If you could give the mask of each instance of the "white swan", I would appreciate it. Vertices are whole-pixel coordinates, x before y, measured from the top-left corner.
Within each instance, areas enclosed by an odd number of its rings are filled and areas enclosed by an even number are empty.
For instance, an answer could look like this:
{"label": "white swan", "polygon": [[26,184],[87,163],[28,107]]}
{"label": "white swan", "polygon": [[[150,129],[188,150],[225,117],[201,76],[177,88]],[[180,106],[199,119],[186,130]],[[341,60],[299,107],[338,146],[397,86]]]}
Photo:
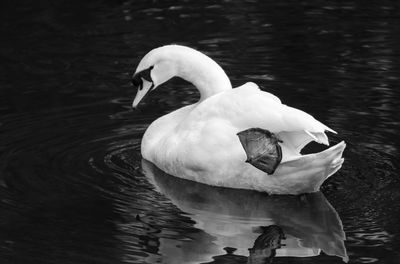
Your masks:
{"label": "white swan", "polygon": [[[346,145],[342,142],[324,151],[315,154],[301,155],[300,150],[311,141],[329,145],[325,131],[335,132],[303,111],[282,104],[279,98],[269,93],[261,91],[255,83],[247,83],[233,90],[227,75],[217,63],[205,55],[193,49],[177,45],[168,45],[151,50],[139,63],[132,80],[133,84],[139,88],[133,103],[134,109],[147,93],[173,77],[178,76],[195,85],[200,93],[200,100],[195,104],[183,107],[157,119],[149,127],[143,136],[141,148],[142,156],[167,173],[178,177],[211,185],[263,191],[273,194],[296,194],[318,191],[324,180],[341,168],[343,161],[342,154]],[[260,128],[272,132],[281,142],[276,144],[281,148],[282,158],[275,171],[270,175],[245,161],[249,155],[242,145],[237,133],[252,128]]]}

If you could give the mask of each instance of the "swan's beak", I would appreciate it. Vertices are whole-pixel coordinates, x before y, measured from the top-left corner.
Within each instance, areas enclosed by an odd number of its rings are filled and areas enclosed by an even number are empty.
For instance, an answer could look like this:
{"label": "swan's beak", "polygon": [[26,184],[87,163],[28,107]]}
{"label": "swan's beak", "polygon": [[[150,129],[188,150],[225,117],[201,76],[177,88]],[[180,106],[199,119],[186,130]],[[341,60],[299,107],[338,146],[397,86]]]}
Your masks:
{"label": "swan's beak", "polygon": [[143,79],[142,80],[138,87],[137,93],[133,101],[132,106],[135,110],[136,109],[138,105],[152,88],[154,87],[154,85],[153,83]]}

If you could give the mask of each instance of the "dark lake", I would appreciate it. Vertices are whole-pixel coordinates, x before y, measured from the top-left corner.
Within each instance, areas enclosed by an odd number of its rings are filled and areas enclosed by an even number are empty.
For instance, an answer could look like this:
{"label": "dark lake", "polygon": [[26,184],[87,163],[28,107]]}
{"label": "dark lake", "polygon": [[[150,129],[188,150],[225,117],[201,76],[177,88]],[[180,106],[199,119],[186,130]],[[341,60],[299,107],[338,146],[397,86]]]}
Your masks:
{"label": "dark lake", "polygon": [[[1,25],[0,62],[0,263],[75,263],[345,263],[400,263],[399,101],[400,97],[400,1],[373,1],[169,1],[15,1],[5,0],[0,3]],[[153,120],[180,107],[196,102],[199,94],[193,86],[180,80],[172,80],[159,88],[135,112],[130,107],[136,92],[130,84],[130,77],[142,56],[155,47],[172,43],[185,45],[198,49],[214,59],[224,68],[234,87],[251,81],[281,98],[284,103],[305,110],[339,133],[330,137],[333,143],[346,140],[345,162],[341,170],[324,183],[319,193],[297,196],[269,196],[265,193],[212,187],[179,179],[165,174],[141,158],[140,145],[142,134]]]}

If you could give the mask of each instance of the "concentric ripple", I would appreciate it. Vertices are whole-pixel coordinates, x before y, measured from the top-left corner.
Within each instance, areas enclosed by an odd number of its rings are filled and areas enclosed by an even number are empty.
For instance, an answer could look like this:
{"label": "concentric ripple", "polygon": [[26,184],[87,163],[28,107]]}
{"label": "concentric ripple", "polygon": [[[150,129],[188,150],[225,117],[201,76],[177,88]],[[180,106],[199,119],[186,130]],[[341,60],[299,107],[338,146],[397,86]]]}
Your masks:
{"label": "concentric ripple", "polygon": [[[156,192],[141,172],[140,139],[150,119],[135,120],[136,124],[121,125],[121,118],[116,119],[101,107],[108,102],[100,102],[96,105],[84,106],[75,109],[33,114],[28,116],[11,115],[2,120],[7,129],[2,131],[3,137],[8,139],[1,155],[2,161],[1,172],[1,233],[5,235],[0,245],[5,252],[15,257],[15,253],[29,245],[31,252],[20,252],[16,260],[29,262],[35,254],[41,262],[46,259],[56,259],[63,263],[67,263],[72,260],[76,263],[94,260],[106,263],[111,260],[119,259],[128,254],[131,261],[133,256],[145,257],[147,227],[143,227],[144,220],[137,221],[136,216],[141,215],[150,222],[154,214],[163,221],[158,224],[158,228],[164,228],[179,229],[187,227],[188,217],[179,218],[180,212],[160,194]],[[119,115],[132,117],[132,112],[124,110]],[[168,220],[172,215],[176,221],[183,221],[183,223],[172,223]],[[118,107],[124,107],[119,102]],[[114,250],[119,252],[116,256]]]}

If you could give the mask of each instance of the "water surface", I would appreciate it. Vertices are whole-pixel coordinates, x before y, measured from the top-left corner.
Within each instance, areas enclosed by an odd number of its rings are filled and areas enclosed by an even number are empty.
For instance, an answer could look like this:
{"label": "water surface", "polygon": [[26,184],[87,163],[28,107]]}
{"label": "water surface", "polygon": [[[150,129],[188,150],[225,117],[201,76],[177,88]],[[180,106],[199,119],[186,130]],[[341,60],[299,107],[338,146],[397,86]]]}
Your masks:
{"label": "water surface", "polygon": [[[182,1],[101,1],[90,3],[78,1],[26,1],[18,2],[3,1],[1,7],[0,80],[0,258],[3,263],[261,263],[268,261],[280,263],[397,263],[400,259],[400,200],[398,131],[400,120],[398,113],[400,58],[400,11],[398,2],[382,0],[373,4],[360,1],[348,1],[339,4],[334,1]],[[311,195],[277,197],[255,192],[215,188],[180,180],[164,174],[140,158],[140,140],[148,125],[158,117],[198,100],[197,89],[182,81],[174,80],[162,86],[148,98],[139,111],[131,111],[130,105],[135,93],[129,83],[129,77],[142,56],[153,48],[170,43],[187,45],[201,50],[216,60],[226,71],[235,87],[251,80],[281,98],[284,103],[307,111],[340,133],[331,137],[333,144],[344,139],[347,143],[344,167],[322,186],[322,192]]]}

